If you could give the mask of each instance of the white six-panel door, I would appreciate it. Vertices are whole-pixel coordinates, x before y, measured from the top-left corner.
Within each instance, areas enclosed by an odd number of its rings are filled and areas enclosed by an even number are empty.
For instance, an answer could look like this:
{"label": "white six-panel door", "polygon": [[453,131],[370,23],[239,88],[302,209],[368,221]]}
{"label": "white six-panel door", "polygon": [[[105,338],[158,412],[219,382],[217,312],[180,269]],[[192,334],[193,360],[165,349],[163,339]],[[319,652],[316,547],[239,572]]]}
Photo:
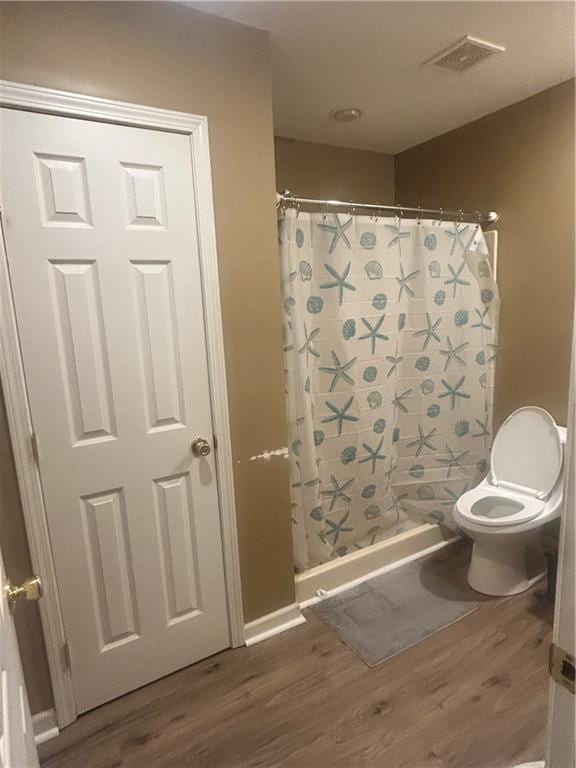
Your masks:
{"label": "white six-panel door", "polygon": [[197,436],[213,442],[194,199],[194,183],[188,136],[2,108],[1,188],[7,252],[32,418],[38,442],[40,472],[79,713],[228,646],[229,638],[214,454],[196,458],[190,447]]}

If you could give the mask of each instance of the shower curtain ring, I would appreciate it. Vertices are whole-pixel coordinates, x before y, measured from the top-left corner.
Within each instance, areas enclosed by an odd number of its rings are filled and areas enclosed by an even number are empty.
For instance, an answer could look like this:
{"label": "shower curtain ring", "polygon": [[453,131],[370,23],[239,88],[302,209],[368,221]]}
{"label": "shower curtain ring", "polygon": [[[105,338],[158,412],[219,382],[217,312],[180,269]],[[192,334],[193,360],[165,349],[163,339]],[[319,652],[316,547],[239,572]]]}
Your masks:
{"label": "shower curtain ring", "polygon": [[419,205],[418,208],[418,214],[417,221],[417,225],[420,225],[422,222],[422,214],[423,210],[421,205]]}
{"label": "shower curtain ring", "polygon": [[439,209],[440,215],[440,217],[439,220],[441,224],[443,220],[444,211],[443,213],[443,208],[440,207]]}
{"label": "shower curtain ring", "polygon": [[460,224],[461,222],[462,224],[463,220],[464,213],[462,209],[458,209],[458,218]]}
{"label": "shower curtain ring", "polygon": [[481,225],[481,214],[480,210],[478,210],[476,211],[477,217],[477,227],[479,228]]}

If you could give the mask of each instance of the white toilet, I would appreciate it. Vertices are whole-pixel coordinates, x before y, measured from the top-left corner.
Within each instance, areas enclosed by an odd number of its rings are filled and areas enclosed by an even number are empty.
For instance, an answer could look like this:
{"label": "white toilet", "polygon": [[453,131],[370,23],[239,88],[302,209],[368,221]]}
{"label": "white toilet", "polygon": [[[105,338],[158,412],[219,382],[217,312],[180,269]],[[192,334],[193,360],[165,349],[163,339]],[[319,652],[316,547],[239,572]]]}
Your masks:
{"label": "white toilet", "polygon": [[474,543],[468,578],[469,585],[477,591],[488,595],[505,596],[519,593],[527,589],[545,573],[545,564],[541,541],[542,526],[561,515],[563,491],[563,455],[567,429],[557,426],[549,412],[537,407],[524,407],[511,414],[501,426],[494,440],[491,452],[489,475],[475,488],[462,495],[455,504],[454,519]]}

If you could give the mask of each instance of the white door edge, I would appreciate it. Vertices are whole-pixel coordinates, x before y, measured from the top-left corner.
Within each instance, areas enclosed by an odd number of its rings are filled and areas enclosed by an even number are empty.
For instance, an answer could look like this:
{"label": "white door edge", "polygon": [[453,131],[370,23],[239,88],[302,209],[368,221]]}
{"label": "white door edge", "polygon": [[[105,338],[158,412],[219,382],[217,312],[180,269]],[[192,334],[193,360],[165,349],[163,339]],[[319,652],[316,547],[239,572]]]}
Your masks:
{"label": "white door edge", "polygon": [[[570,388],[567,423],[567,442],[565,450],[564,505],[561,521],[557,573],[557,580],[552,643],[573,656],[576,651],[576,644],[574,634],[576,600],[575,596],[576,504],[576,441],[575,437],[576,421],[576,315],[573,323]],[[545,764],[547,768],[568,768],[575,765],[576,755],[575,722],[576,724],[574,693],[565,688],[551,676],[549,687],[546,757]]]}
{"label": "white door edge", "polygon": [[[216,461],[228,614],[231,646],[237,647],[245,643],[231,443],[213,203],[207,117],[143,106],[24,84],[0,80],[0,106],[17,109],[180,133],[189,135],[195,182],[200,263],[214,432],[218,445],[215,455]],[[31,444],[31,421],[3,235],[0,239],[0,326],[4,331],[0,343],[0,374],[6,402],[7,415],[33,568],[43,579],[45,591],[40,607],[58,725],[61,729],[76,719],[77,711],[70,672],[66,664],[65,637],[39,474]]]}

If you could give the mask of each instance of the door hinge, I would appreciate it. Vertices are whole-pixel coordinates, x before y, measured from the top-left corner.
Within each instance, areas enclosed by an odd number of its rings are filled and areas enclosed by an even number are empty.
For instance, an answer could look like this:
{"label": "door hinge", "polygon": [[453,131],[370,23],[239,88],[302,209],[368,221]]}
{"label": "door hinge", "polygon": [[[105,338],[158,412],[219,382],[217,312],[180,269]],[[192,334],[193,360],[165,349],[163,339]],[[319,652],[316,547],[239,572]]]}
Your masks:
{"label": "door hinge", "polygon": [[557,683],[561,685],[573,694],[575,693],[575,657],[560,647],[552,643],[550,647],[549,656],[549,673]]}
{"label": "door hinge", "polygon": [[64,665],[67,669],[71,670],[71,659],[70,648],[68,642],[65,642],[62,649],[62,653],[63,657]]}
{"label": "door hinge", "polygon": [[213,437],[213,444],[215,452],[218,448],[218,445],[216,436],[214,434]]}
{"label": "door hinge", "polygon": [[34,462],[39,466],[39,454],[38,439],[36,433],[32,432],[30,437],[31,447],[32,454]]}

